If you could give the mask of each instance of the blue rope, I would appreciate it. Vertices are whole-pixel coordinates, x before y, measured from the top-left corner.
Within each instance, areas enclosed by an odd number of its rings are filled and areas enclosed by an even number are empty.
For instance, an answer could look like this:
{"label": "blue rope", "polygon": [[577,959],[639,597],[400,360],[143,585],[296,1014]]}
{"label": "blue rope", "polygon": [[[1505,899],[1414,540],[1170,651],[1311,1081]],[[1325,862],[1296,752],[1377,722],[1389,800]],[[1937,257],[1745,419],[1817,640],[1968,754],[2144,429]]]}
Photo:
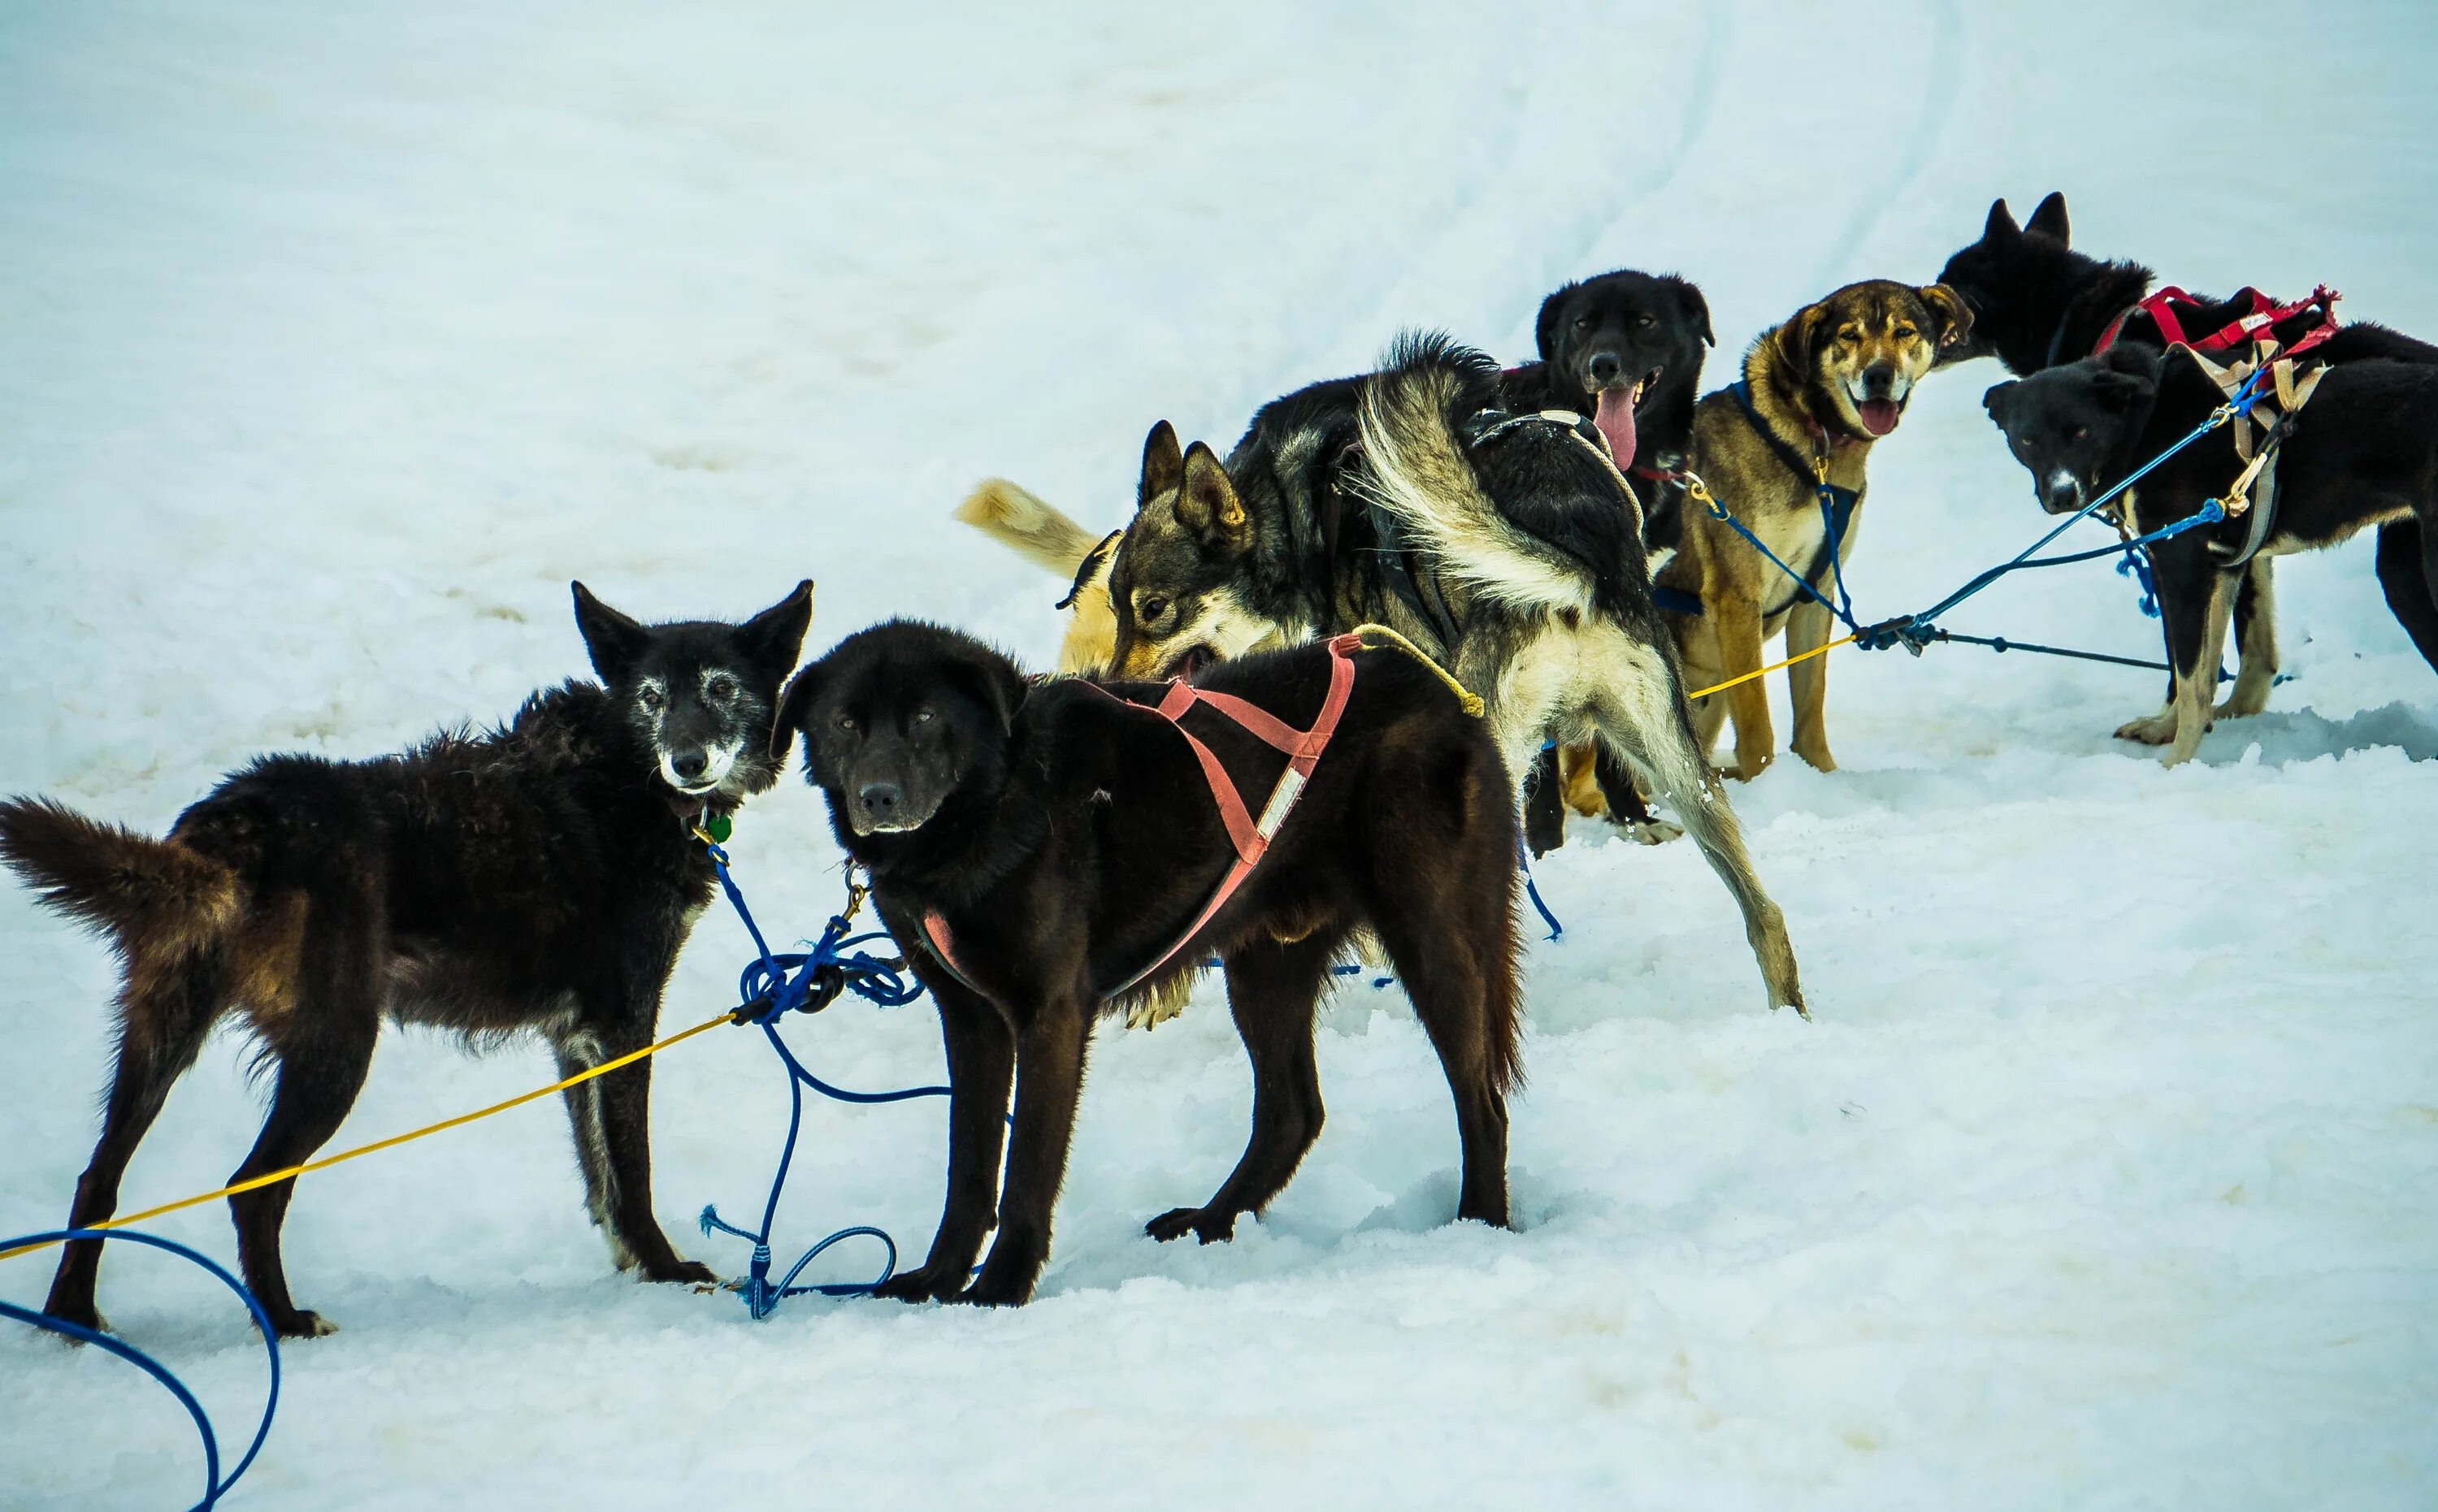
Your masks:
{"label": "blue rope", "polygon": [[242,1457],[224,1478],[220,1473],[220,1445],[207,1415],[195,1395],[167,1367],[146,1352],[105,1332],[0,1300],[0,1315],[100,1348],[139,1367],[168,1390],[193,1420],[204,1450],[206,1482],[205,1494],[190,1512],[208,1512],[250,1468],[268,1435],[276,1408],[281,1380],[280,1356],[275,1330],[258,1300],[226,1269],[189,1247],[137,1231],[73,1228],[22,1236],[0,1241],[0,1251],[66,1240],[123,1240],[170,1253],[200,1266],[225,1285],[244,1303],[263,1339],[269,1359],[269,1380],[265,1403],[257,1428]]}
{"label": "blue rope", "polygon": [[[851,992],[880,1008],[902,1006],[922,995],[922,983],[904,975],[903,959],[876,958],[856,947],[890,938],[883,930],[850,936],[847,919],[834,915],[808,952],[772,954],[731,874],[728,855],[716,843],[705,842],[721,887],[754,942],[757,954],[740,973],[738,1022],[758,1026],[788,1073],[791,1103],[788,1128],[757,1231],[722,1221],[713,1204],[703,1207],[698,1222],[705,1236],[719,1231],[747,1240],[753,1245],[748,1276],[730,1284],[742,1294],[751,1318],[767,1318],[786,1297],[813,1293],[834,1296],[868,1293],[886,1282],[895,1271],[898,1250],[886,1231],[866,1224],[843,1228],[819,1240],[773,1282],[769,1237],[800,1134],[805,1087],[848,1104],[873,1105],[950,1094],[948,1085],[930,1085],[886,1092],[858,1092],[830,1084],[804,1066],[778,1032],[778,1023],[791,1011],[819,1011],[842,992]],[[797,1285],[798,1278],[813,1260],[839,1242],[856,1238],[876,1239],[887,1252],[881,1273],[871,1282]]]}
{"label": "blue rope", "polygon": [[1547,941],[1557,941],[1563,934],[1563,925],[1542,898],[1532,875],[1528,861],[1528,853],[1520,835],[1518,840],[1518,867],[1524,880],[1527,895],[1532,905],[1550,931]]}

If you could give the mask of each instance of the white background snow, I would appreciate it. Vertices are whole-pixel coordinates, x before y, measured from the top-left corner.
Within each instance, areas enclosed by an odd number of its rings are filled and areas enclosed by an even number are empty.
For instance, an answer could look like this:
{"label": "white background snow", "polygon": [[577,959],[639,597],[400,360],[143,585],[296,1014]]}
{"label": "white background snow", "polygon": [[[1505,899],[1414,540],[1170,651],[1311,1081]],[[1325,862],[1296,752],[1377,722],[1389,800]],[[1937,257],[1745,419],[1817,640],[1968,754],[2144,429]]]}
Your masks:
{"label": "white background snow", "polygon": [[[61,0],[0,13],[0,781],[154,829],[256,749],[374,754],[583,669],[566,580],[649,616],[745,612],[816,576],[814,650],[892,611],[947,619],[1048,663],[1057,585],[945,517],[975,479],[1005,472],[1103,529],[1121,520],[1143,429],[1163,416],[1224,448],[1263,398],[1365,364],[1400,325],[1436,325],[1519,359],[1543,292],[1620,264],[1693,275],[1717,312],[1716,383],[1754,331],[1853,277],[1931,278],[1996,197],[2069,190],[2078,242],[2200,289],[2341,287],[2348,314],[2438,337],[2437,12],[2425,6],[1801,4],[1380,8],[141,7]],[[1329,1130],[1273,1212],[1221,1249],[1154,1245],[1140,1221],[1210,1191],[1242,1146],[1248,1077],[1214,985],[1157,1034],[1102,1033],[1041,1298],[1014,1313],[806,1299],[754,1326],[737,1302],[622,1280],[585,1219],[562,1116],[547,1103],[304,1182],[286,1246],[298,1294],[344,1331],[292,1351],[281,1418],[236,1507],[947,1505],[2423,1508],[2438,1492],[2438,941],[2430,906],[2438,686],[2379,602],[2366,541],[2278,567],[2288,685],[2173,773],[2108,731],[2157,704],[2151,674],[1971,650],[1835,655],[1832,776],[1784,763],[1736,794],[1759,868],[1788,914],[1818,1022],[1770,1015],[1725,896],[1687,845],[1641,850],[1582,824],[1540,876],[1569,931],[1529,957],[1528,1089],[1512,1106],[1517,1233],[1452,1226],[1456,1134],[1438,1070],[1396,994],[1342,992],[1320,1036]],[[0,1235],[63,1219],[106,1071],[107,953],[8,888],[0,905]],[[1939,375],[1880,452],[1853,585],[1868,616],[1919,607],[2038,531],[2029,484],[1980,412],[1991,362]],[[0,1330],[0,1506],[161,1508],[192,1500],[198,1450],[171,1401],[123,1364]],[[659,1208],[680,1247],[733,1274],[744,1246],[690,1231],[698,1206],[754,1207],[785,1121],[784,1080],[756,1036],[723,1031],[673,1051],[655,1073]],[[944,1131],[934,1104],[812,1111],[780,1242],[871,1221],[919,1256],[939,1210]],[[104,1266],[104,1310],[193,1382],[241,1443],[262,1370],[241,1313],[185,1267],[130,1251]],[[249,1145],[260,1102],[225,1036],[180,1088],[125,1185],[131,1206],[217,1186]],[[442,1038],[392,1035],[339,1145],[361,1143],[547,1081],[539,1046],[475,1061]],[[1952,627],[2151,655],[2129,586],[2101,566],[2011,580]],[[793,936],[837,903],[820,800],[794,782],[747,812],[733,850],[762,916]],[[930,1012],[843,1007],[791,1031],[818,1068],[859,1087],[933,1080],[940,1053]],[[666,1027],[730,1004],[742,931],[714,912],[681,962]],[[235,1246],[217,1204],[156,1225],[225,1258]],[[38,1303],[48,1259],[0,1263],[0,1296]]]}

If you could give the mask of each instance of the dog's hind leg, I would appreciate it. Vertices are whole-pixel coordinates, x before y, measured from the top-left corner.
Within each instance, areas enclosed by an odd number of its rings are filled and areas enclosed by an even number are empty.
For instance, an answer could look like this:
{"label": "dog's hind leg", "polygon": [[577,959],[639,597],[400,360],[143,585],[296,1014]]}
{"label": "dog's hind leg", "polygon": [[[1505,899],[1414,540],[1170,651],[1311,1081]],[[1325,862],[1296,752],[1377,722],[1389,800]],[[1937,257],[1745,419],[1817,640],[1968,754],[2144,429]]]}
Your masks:
{"label": "dog's hind leg", "polygon": [[1771,1010],[1789,1005],[1809,1018],[1795,960],[1779,908],[1765,891],[1752,866],[1723,784],[1708,767],[1696,744],[1673,663],[1655,647],[1630,642],[1615,654],[1618,660],[1636,669],[1634,677],[1617,678],[1594,711],[1601,735],[1670,808],[1737,902],[1767,989]]}
{"label": "dog's hind leg", "polygon": [[2266,707],[2279,666],[2274,627],[2272,557],[2256,554],[2247,565],[2234,602],[2234,624],[2239,661],[2238,672],[2227,700],[2216,709],[2214,718],[2249,717],[2260,713]]}
{"label": "dog's hind leg", "polygon": [[2376,568],[2388,605],[2428,663],[2438,670],[2438,533],[2421,519],[2393,521],[2378,529]]}
{"label": "dog's hind leg", "polygon": [[1205,1244],[1229,1239],[1239,1213],[1260,1213],[1288,1182],[1322,1129],[1324,1114],[1315,1056],[1315,1013],[1339,942],[1333,929],[1289,943],[1263,941],[1234,951],[1226,961],[1229,1006],[1251,1063],[1254,1087],[1250,1139],[1235,1169],[1202,1207],[1174,1209],[1149,1222],[1145,1232],[1164,1242],[1192,1232]]}
{"label": "dog's hind leg", "polygon": [[[239,1183],[309,1160],[336,1132],[362,1089],[378,1037],[382,998],[375,945],[380,930],[369,906],[359,900],[357,917],[339,917],[347,906],[317,894],[305,922],[293,1008],[265,1029],[278,1066],[272,1108],[253,1150],[230,1179]],[[334,1331],[334,1326],[292,1302],[284,1270],[280,1234],[295,1184],[292,1178],[234,1195],[229,1199],[245,1279],[283,1337],[310,1337]]]}
{"label": "dog's hind leg", "polygon": [[[122,993],[117,1051],[99,1139],[78,1185],[68,1226],[84,1227],[109,1219],[115,1211],[119,1185],[127,1165],[163,1106],[171,1085],[190,1067],[220,1011],[222,972],[217,949],[186,958],[157,973],[141,959],[129,962],[130,982]],[[43,1310],[50,1315],[96,1328],[105,1327],[95,1298],[102,1243],[80,1240],[65,1246]]]}
{"label": "dog's hind leg", "polygon": [[1834,622],[1828,607],[1807,597],[1790,610],[1786,627],[1786,649],[1789,657],[1806,657],[1787,668],[1793,710],[1793,727],[1790,748],[1815,769],[1826,772],[1837,769],[1826,737],[1825,710],[1828,657],[1811,654],[1828,641]]}

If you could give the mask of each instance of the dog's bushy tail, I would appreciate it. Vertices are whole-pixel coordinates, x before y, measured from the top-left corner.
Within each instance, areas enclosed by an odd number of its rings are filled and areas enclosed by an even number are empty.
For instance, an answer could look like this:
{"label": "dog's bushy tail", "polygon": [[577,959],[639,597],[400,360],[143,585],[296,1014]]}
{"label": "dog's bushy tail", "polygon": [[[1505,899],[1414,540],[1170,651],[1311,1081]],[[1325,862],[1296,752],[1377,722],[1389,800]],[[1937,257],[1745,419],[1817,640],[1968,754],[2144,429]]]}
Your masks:
{"label": "dog's bushy tail", "polygon": [[1498,371],[1487,357],[1439,333],[1401,336],[1388,349],[1382,369],[1363,381],[1357,399],[1358,425],[1367,475],[1361,487],[1410,530],[1441,571],[1493,600],[1522,609],[1588,609],[1596,593],[1591,572],[1581,559],[1521,529],[1492,501],[1467,457],[1456,429],[1460,415],[1480,406]]}
{"label": "dog's bushy tail", "polygon": [[1085,561],[1103,539],[1037,497],[1007,480],[993,478],[980,483],[953,513],[955,519],[983,532],[1034,564],[1061,578],[1072,579]]}
{"label": "dog's bushy tail", "polygon": [[242,908],[242,882],[227,866],[177,842],[98,822],[49,800],[21,797],[0,802],[0,858],[32,887],[45,905],[111,937],[124,960],[198,951],[219,942],[237,923]]}

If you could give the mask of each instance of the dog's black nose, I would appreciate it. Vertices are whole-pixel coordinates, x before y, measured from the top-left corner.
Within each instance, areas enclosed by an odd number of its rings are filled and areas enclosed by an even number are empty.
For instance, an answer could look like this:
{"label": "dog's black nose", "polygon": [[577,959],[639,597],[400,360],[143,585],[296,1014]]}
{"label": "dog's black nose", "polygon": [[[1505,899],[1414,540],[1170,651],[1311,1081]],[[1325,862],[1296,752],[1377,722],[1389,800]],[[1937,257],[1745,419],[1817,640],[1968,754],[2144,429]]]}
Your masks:
{"label": "dog's black nose", "polygon": [[1588,364],[1588,371],[1595,384],[1604,386],[1616,380],[1623,371],[1622,361],[1616,353],[1602,352],[1592,355]]}
{"label": "dog's black nose", "polygon": [[867,813],[876,818],[894,816],[903,800],[903,790],[898,784],[885,782],[873,782],[860,787],[858,796]]}
{"label": "dog's black nose", "polygon": [[707,769],[709,764],[707,754],[699,749],[672,755],[670,759],[671,769],[682,780],[691,782],[699,779]]}
{"label": "dog's black nose", "polygon": [[1896,376],[1894,365],[1886,362],[1875,362],[1865,369],[1862,378],[1867,398],[1882,399],[1888,397],[1893,391]]}

